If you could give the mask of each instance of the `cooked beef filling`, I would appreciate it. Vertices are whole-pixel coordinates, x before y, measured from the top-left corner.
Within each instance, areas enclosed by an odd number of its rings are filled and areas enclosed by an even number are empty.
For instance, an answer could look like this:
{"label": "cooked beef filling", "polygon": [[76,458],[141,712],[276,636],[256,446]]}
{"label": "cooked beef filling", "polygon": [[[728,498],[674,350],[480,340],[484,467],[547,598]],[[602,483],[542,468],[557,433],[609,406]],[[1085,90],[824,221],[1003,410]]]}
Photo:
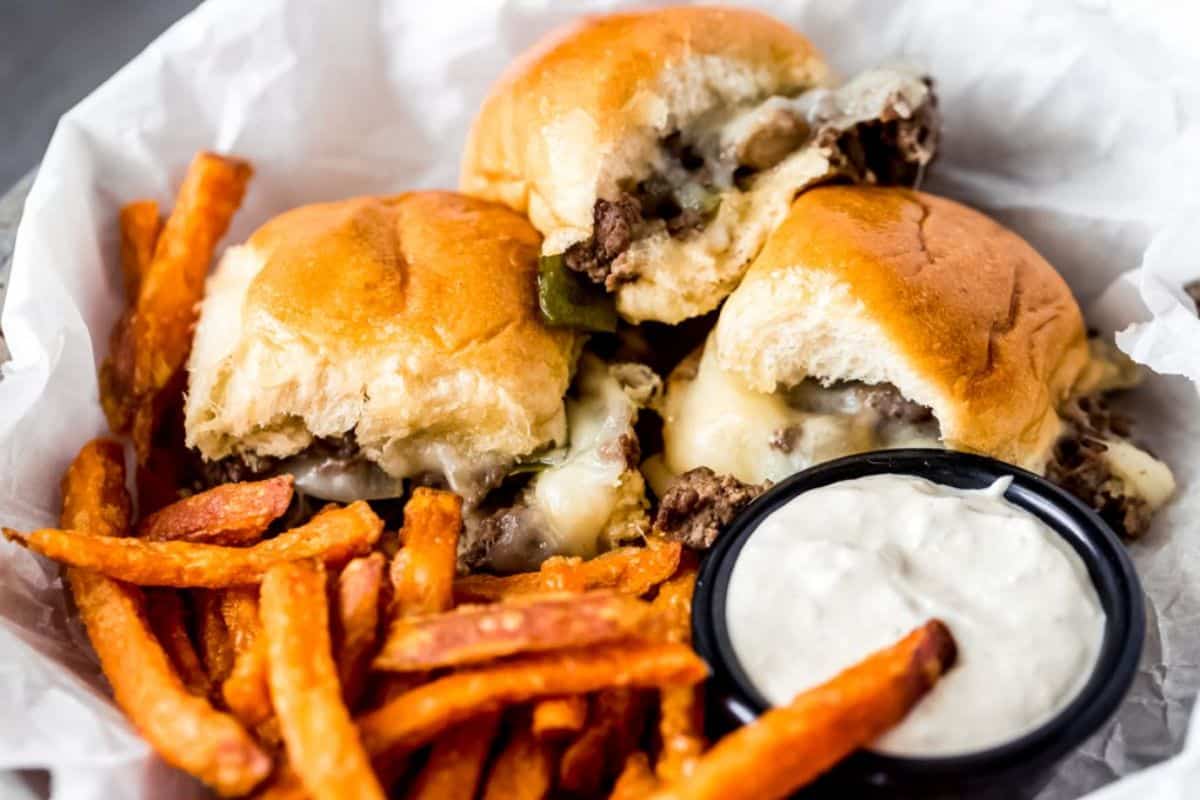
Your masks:
{"label": "cooked beef filling", "polygon": [[[204,461],[197,456],[197,491],[225,483],[258,480],[268,477],[274,473],[283,459],[251,454],[234,455],[215,461]],[[308,456],[348,461],[358,458],[358,447],[355,434],[351,431],[342,436],[315,438],[310,445],[292,458]]]}
{"label": "cooked beef filling", "polygon": [[894,106],[887,107],[877,120],[861,123],[844,130],[831,126],[824,127],[817,135],[817,142],[831,151],[840,172],[856,181],[884,185],[916,185],[936,146],[940,120],[936,105],[936,96],[930,91],[928,103],[909,116],[902,116]]}
{"label": "cooked beef filling", "polygon": [[1200,279],[1189,283],[1184,286],[1184,289],[1196,306],[1198,315],[1200,312]]}
{"label": "cooked beef filling", "polygon": [[1105,455],[1108,449],[1105,439],[1129,436],[1132,427],[1130,418],[1111,410],[1100,395],[1080,397],[1063,412],[1070,431],[1056,445],[1046,472],[1046,477],[1097,511],[1103,519],[1120,532],[1134,539],[1144,533],[1149,526],[1153,511],[1143,498],[1128,493],[1124,481],[1115,474]]}
{"label": "cooked beef filling", "polygon": [[704,229],[719,209],[722,191],[749,189],[756,174],[773,167],[808,142],[826,151],[838,174],[859,182],[913,185],[935,150],[939,121],[934,94],[918,108],[909,108],[899,96],[888,96],[877,119],[850,122],[822,109],[826,90],[814,90],[793,99],[775,97],[728,124],[739,129],[732,144],[715,142],[710,134],[705,141],[690,141],[678,130],[660,140],[658,166],[649,177],[627,186],[612,199],[598,198],[593,209],[593,237],[571,245],[564,253],[564,265],[611,291],[636,276],[621,268],[620,257],[637,238],[663,226],[671,237],[682,238]]}
{"label": "cooked beef filling", "polygon": [[886,419],[913,424],[927,423],[934,420],[932,409],[904,397],[896,387],[889,383],[870,385],[863,385],[859,390],[862,401]]}
{"label": "cooked beef filling", "polygon": [[768,488],[770,484],[754,485],[745,484],[730,476],[716,474],[708,467],[698,467],[682,474],[671,484],[662,498],[654,522],[654,528],[667,537],[697,549],[703,549],[711,546],[724,527],[747,505]]}

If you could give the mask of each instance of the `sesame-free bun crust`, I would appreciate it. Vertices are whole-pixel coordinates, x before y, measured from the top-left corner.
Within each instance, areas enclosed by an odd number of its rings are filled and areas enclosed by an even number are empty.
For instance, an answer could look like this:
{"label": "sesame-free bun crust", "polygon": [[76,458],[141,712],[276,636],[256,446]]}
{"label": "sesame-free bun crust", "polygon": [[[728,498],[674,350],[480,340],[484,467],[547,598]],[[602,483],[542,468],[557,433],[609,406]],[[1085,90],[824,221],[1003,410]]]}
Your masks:
{"label": "sesame-free bun crust", "polygon": [[577,349],[576,336],[541,325],[535,293],[539,235],[522,217],[498,205],[446,192],[416,192],[390,197],[368,197],[301,207],[270,220],[242,246],[230,248],[209,283],[190,361],[186,417],[187,441],[210,460],[238,453],[288,457],[318,438],[354,432],[362,452],[394,476],[435,468],[448,459],[482,464],[519,457],[565,434],[563,401]]}
{"label": "sesame-free bun crust", "polygon": [[1081,311],[1062,278],[1029,244],[988,217],[953,201],[920,192],[868,187],[831,186],[814,189],[796,199],[785,222],[775,231],[723,309],[714,335],[721,367],[762,392],[810,378],[894,383],[904,395],[934,409],[947,447],[977,452],[1039,470],[1061,428],[1057,410],[1089,360]]}
{"label": "sesame-free bun crust", "polygon": [[556,252],[590,233],[594,201],[616,189],[616,180],[636,174],[638,163],[658,139],[712,108],[776,94],[790,94],[825,81],[827,68],[807,39],[784,24],[760,12],[732,8],[680,7],[585,17],[552,33],[514,62],[494,86],[474,122],[465,148],[460,184],[464,192],[493,199],[528,214]]}

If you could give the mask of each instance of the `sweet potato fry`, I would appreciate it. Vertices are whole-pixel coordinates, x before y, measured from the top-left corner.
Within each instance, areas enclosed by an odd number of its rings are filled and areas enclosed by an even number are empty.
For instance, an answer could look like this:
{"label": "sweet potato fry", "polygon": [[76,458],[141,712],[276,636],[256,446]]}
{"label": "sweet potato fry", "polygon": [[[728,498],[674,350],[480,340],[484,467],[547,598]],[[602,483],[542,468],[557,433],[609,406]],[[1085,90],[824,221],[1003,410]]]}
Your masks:
{"label": "sweet potato fry", "polygon": [[152,589],[145,592],[149,624],[153,632],[189,691],[197,696],[208,697],[213,689],[211,681],[189,636],[183,599],[175,589]]}
{"label": "sweet potato fry", "polygon": [[119,218],[120,228],[120,255],[127,300],[131,303],[135,302],[144,275],[149,268],[162,224],[157,202],[149,198],[131,202],[122,207]]}
{"label": "sweet potato fry", "polygon": [[199,590],[192,593],[196,621],[197,637],[200,655],[210,680],[215,687],[220,687],[230,674],[234,664],[234,651],[221,609],[221,599],[218,591]]}
{"label": "sweet potato fry", "polygon": [[263,635],[267,642],[270,690],[291,765],[314,800],[333,800],[337,798],[385,798],[348,712],[342,701],[330,640],[324,565],[317,560],[306,560],[275,565],[266,572],[261,587],[261,612]]}
{"label": "sweet potato fry", "polygon": [[621,688],[600,692],[594,703],[591,722],[581,734],[563,753],[559,771],[559,785],[568,792],[579,795],[593,796],[621,770],[628,755],[636,748],[645,721],[646,699],[643,693],[627,688]]}
{"label": "sweet potato fry", "polygon": [[678,566],[682,548],[681,544],[651,537],[645,547],[627,547],[619,548],[587,561],[572,558],[554,557],[547,560],[537,572],[507,576],[471,575],[458,579],[454,585],[455,600],[459,603],[489,603],[516,596],[540,593],[608,588],[633,596],[640,596],[672,575]]}
{"label": "sweet potato fry", "polygon": [[876,653],[822,685],[798,695],[789,705],[772,709],[753,722],[726,736],[701,757],[690,775],[678,779],[652,795],[655,800],[736,800],[741,797],[762,800],[785,797],[813,780],[857,748],[866,745],[899,722],[954,662],[955,644],[946,626],[933,620],[890,647]]}
{"label": "sweet potato fry", "polygon": [[597,646],[584,651],[534,656],[463,671],[429,682],[358,718],[367,749],[376,757],[421,746],[450,726],[474,715],[550,696],[587,693],[614,687],[654,687],[697,683],[707,676],[707,666],[690,648],[675,644],[627,644]]}
{"label": "sweet potato fry", "polygon": [[169,541],[174,540],[230,546],[246,546],[258,542],[271,523],[286,511],[292,498],[292,476],[286,474],[260,481],[224,484],[173,503],[143,518],[137,528],[137,537],[151,541]]}
{"label": "sweet potato fry", "polygon": [[499,714],[489,713],[470,719],[449,729],[434,742],[427,761],[413,781],[405,797],[409,800],[474,800],[480,781],[499,723]]}
{"label": "sweet potato fry", "polygon": [[542,800],[548,796],[553,786],[554,766],[554,755],[551,745],[535,736],[526,721],[522,720],[510,727],[508,739],[493,763],[487,778],[483,794],[483,800]]}
{"label": "sweet potato fry", "polygon": [[334,636],[339,677],[346,705],[352,709],[362,693],[370,661],[379,637],[381,593],[385,567],[384,555],[377,552],[350,561],[338,576],[336,592],[336,612],[334,616]]}
{"label": "sweet potato fry", "polygon": [[400,617],[441,612],[450,609],[454,603],[453,588],[456,569],[457,543],[462,526],[461,499],[453,493],[421,487],[415,489],[404,510],[404,526],[401,532],[403,545],[393,558],[391,570],[394,616]]}
{"label": "sweet potato fry", "polygon": [[658,787],[658,780],[649,765],[649,760],[645,752],[637,751],[629,755],[609,797],[609,800],[641,800],[654,792]]}
{"label": "sweet potato fry", "polygon": [[572,736],[579,733],[586,723],[588,714],[588,701],[584,695],[571,695],[562,697],[549,698],[538,702],[533,709],[531,719],[531,728],[537,737],[549,740],[556,740]]}
{"label": "sweet potato fry", "polygon": [[[690,687],[668,687],[660,691],[659,731],[661,748],[655,770],[658,778],[664,781],[672,781],[689,774],[706,745],[703,729],[703,687],[698,685]],[[668,640],[687,644],[691,642],[691,602],[697,574],[696,558],[688,551],[685,555],[675,576],[661,585],[653,604],[657,617],[663,621]]]}
{"label": "sweet potato fry", "polygon": [[266,643],[261,631],[257,587],[238,587],[221,591],[220,603],[221,613],[224,619],[233,656],[232,666],[221,688],[225,704],[245,725],[255,728],[271,717],[272,711],[267,680]]}
{"label": "sweet potato fry", "polygon": [[[84,569],[68,568],[66,580],[118,705],[164,760],[198,777],[223,796],[241,795],[253,789],[270,773],[271,761],[233,717],[214,710],[206,700],[190,693],[172,667],[170,660],[149,626],[144,594],[138,589]],[[86,445],[69,468],[63,482],[64,508],[61,524],[91,531],[99,536],[123,536],[128,532],[129,500],[125,488],[123,449],[116,442],[97,440]]]}
{"label": "sweet potato fry", "polygon": [[581,647],[636,638],[645,638],[652,633],[651,607],[648,603],[610,591],[596,591],[582,594],[540,595],[517,599],[501,604],[462,607],[447,613],[395,620],[381,651],[372,664],[376,670],[417,671],[479,663],[510,655]]}
{"label": "sweet potato fry", "polygon": [[6,537],[55,561],[92,570],[136,585],[216,588],[257,583],[271,565],[316,557],[328,563],[339,564],[368,551],[381,532],[383,522],[361,501],[343,508],[318,515],[305,525],[251,547],[235,548],[186,542],[153,542],[136,539],[109,539],[74,530],[43,529],[29,534],[3,529]]}
{"label": "sweet potato fry", "polygon": [[240,203],[252,171],[245,161],[202,152],[195,157],[180,188],[176,202],[158,238],[152,258],[141,279],[135,301],[116,324],[110,343],[110,356],[101,369],[102,402],[113,431],[124,432],[135,429],[134,445],[143,463],[147,457],[161,393],[182,366],[191,345],[191,329],[195,321],[197,305],[202,297],[205,277],[217,245]]}

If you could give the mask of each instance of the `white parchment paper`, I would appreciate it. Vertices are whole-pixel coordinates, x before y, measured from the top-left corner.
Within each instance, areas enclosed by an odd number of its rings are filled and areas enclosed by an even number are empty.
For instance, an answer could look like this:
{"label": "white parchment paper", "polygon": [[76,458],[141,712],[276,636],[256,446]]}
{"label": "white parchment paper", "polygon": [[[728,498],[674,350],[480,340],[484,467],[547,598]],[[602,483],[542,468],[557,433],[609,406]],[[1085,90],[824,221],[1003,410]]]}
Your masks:
{"label": "white parchment paper", "polygon": [[[1141,438],[1174,467],[1181,491],[1146,538],[1130,547],[1150,599],[1148,636],[1139,678],[1115,719],[1063,764],[1040,798],[1073,798],[1180,752],[1200,680],[1200,399],[1200,321],[1178,285],[1200,276],[1200,24],[1194,3],[1104,3],[828,2],[795,0],[761,5],[802,29],[844,73],[897,58],[927,67],[937,80],[945,116],[944,150],[927,187],[983,207],[1029,238],[1067,276],[1095,327],[1115,331],[1123,349],[1160,373],[1131,398]],[[628,5],[610,2],[386,2],[382,0],[213,0],[182,21],[62,119],[47,152],[20,227],[2,325],[12,356],[0,382],[0,523],[22,529],[52,523],[57,516],[59,475],[84,440],[104,432],[94,373],[121,302],[115,220],[121,201],[154,196],[167,207],[190,156],[205,147],[251,158],[258,171],[229,239],[238,241],[271,215],[301,203],[419,187],[453,187],[464,131],[490,83],[512,57],[550,28],[583,12]],[[110,704],[88,651],[66,612],[56,569],[0,542],[0,769],[48,768],[55,800],[125,799],[200,795],[197,785],[158,762]],[[1110,800],[1196,797],[1200,786],[1200,726],[1180,757],[1111,786],[1095,796]]]}

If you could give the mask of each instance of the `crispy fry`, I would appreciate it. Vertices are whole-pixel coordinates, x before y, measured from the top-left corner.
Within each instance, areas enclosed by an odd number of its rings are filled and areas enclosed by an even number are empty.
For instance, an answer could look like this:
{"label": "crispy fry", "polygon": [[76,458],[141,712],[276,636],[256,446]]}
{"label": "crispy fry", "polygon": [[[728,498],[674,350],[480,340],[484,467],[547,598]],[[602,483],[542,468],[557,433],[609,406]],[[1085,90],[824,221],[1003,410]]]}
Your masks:
{"label": "crispy fry", "polygon": [[162,224],[157,202],[150,198],[127,203],[120,211],[120,253],[127,300],[131,303],[135,302],[142,279],[149,267]]}
{"label": "crispy fry", "polygon": [[588,699],[581,694],[544,699],[538,702],[533,708],[531,720],[531,727],[536,736],[549,740],[555,740],[571,736],[580,732],[586,723],[588,712]]}
{"label": "crispy fry", "polygon": [[591,796],[599,792],[604,784],[621,770],[628,755],[636,748],[645,721],[646,699],[643,693],[624,688],[602,692],[596,698],[590,723],[577,739],[564,751],[560,766],[559,777],[560,787],[571,793]]}
{"label": "crispy fry", "polygon": [[261,633],[257,587],[239,587],[221,591],[220,605],[233,655],[232,667],[221,688],[225,704],[245,725],[256,728],[270,718],[273,712],[267,682],[266,643]]}
{"label": "crispy fry", "polygon": [[489,713],[470,719],[449,729],[435,741],[425,764],[415,778],[406,795],[407,800],[474,800],[498,726],[499,714]]}
{"label": "crispy fry", "polygon": [[648,757],[644,752],[638,751],[629,755],[609,797],[609,800],[641,800],[657,790],[659,784],[654,772],[650,769]]}
{"label": "crispy fry", "polygon": [[324,566],[320,561],[309,560],[274,565],[264,576],[261,588],[261,619],[268,650],[270,692],[278,716],[290,763],[314,800],[332,800],[336,798],[385,798],[363,748],[349,713],[343,703],[331,650]]}
{"label": "crispy fry", "polygon": [[213,686],[220,687],[230,674],[234,664],[234,652],[221,610],[220,592],[201,590],[192,593],[196,619],[197,637],[201,659]]}
{"label": "crispy fry", "polygon": [[68,468],[62,480],[63,509],[60,520],[62,524],[71,526],[97,537],[121,537],[127,535],[131,511],[131,502],[125,487],[124,453],[120,443],[107,439],[96,439],[85,445]]}
{"label": "crispy fry", "polygon": [[775,708],[719,741],[699,760],[691,774],[678,779],[651,796],[656,800],[735,800],[742,797],[763,800],[784,797],[813,780],[857,748],[869,743],[900,721],[954,661],[955,644],[946,626],[933,620],[895,644],[876,653],[822,685],[798,695],[788,706]]}
{"label": "crispy fry", "polygon": [[[118,705],[164,760],[196,776],[223,795],[241,795],[251,790],[266,777],[272,766],[269,758],[231,716],[215,711],[205,699],[191,694],[183,684],[150,627],[141,590],[86,570],[71,568],[66,571],[67,582]],[[85,446],[67,472],[63,482],[64,507],[62,524],[107,536],[124,536],[128,531],[129,499],[125,491],[124,459],[121,447],[114,442],[98,439]]]}
{"label": "crispy fry", "polygon": [[133,429],[135,446],[141,463],[146,460],[161,400],[159,396],[182,366],[191,347],[191,330],[196,318],[196,308],[203,295],[204,280],[214,252],[242,198],[252,170],[245,161],[202,152],[193,159],[170,214],[158,238],[152,258],[140,281],[136,300],[116,324],[110,343],[110,356],[101,369],[101,401],[114,431],[123,432]]}
{"label": "crispy fry", "polygon": [[652,632],[651,607],[648,603],[607,590],[581,594],[541,595],[517,599],[501,604],[463,607],[450,612],[395,621],[373,666],[376,670],[417,671],[478,663],[519,653],[542,652],[645,637]]}
{"label": "crispy fry", "polygon": [[483,800],[542,800],[548,796],[553,785],[554,755],[550,745],[533,734],[527,722],[523,720],[510,727],[508,740],[497,756],[489,772],[483,794]]}
{"label": "crispy fry", "polygon": [[384,555],[378,552],[349,562],[338,577],[336,595],[337,599],[334,632],[339,679],[347,706],[353,707],[362,694],[369,664],[379,637],[381,593],[385,567]]}
{"label": "crispy fry", "polygon": [[137,528],[137,537],[152,541],[166,541],[175,540],[231,546],[244,546],[259,542],[270,524],[287,510],[293,494],[293,477],[286,474],[260,481],[224,484],[173,503],[143,518]]}
{"label": "crispy fry", "polygon": [[[706,746],[703,730],[703,686],[698,685],[691,687],[668,687],[660,691],[659,729],[661,749],[655,769],[658,778],[664,781],[673,781],[690,773]],[[687,551],[675,576],[661,585],[653,605],[657,614],[665,623],[667,637],[670,641],[691,644],[691,602],[697,574],[696,557]]]}
{"label": "crispy fry", "polygon": [[500,577],[487,575],[471,575],[458,579],[454,585],[455,600],[459,603],[488,603],[520,595],[564,591],[581,591],[608,587],[627,595],[640,596],[673,574],[678,565],[682,548],[681,544],[651,537],[645,547],[626,547],[613,550],[588,561],[559,557],[548,559],[537,572]]}
{"label": "crispy fry", "polygon": [[452,725],[480,713],[498,710],[505,706],[557,695],[586,693],[616,687],[656,687],[699,682],[707,676],[707,666],[690,648],[675,644],[628,644],[597,646],[584,651],[533,656],[464,671],[424,684],[358,719],[368,751],[377,756],[421,746]]}
{"label": "crispy fry", "polygon": [[212,683],[188,634],[184,604],[179,592],[171,589],[152,589],[145,592],[149,624],[160,644],[168,655],[172,664],[191,693],[203,697],[209,696],[212,691]]}
{"label": "crispy fry", "polygon": [[404,508],[404,526],[401,533],[403,545],[392,561],[393,607],[394,615],[398,617],[435,613],[447,610],[454,605],[453,591],[457,554],[457,541],[462,527],[461,498],[450,492],[418,487]]}
{"label": "crispy fry", "polygon": [[251,547],[235,548],[186,542],[153,542],[136,539],[110,540],[73,530],[44,529],[30,533],[21,533],[4,528],[4,536],[45,556],[70,565],[95,570],[114,578],[138,585],[218,588],[257,583],[271,565],[316,557],[328,563],[339,564],[368,551],[381,532],[382,522],[362,500],[343,508],[318,515],[305,525]]}

